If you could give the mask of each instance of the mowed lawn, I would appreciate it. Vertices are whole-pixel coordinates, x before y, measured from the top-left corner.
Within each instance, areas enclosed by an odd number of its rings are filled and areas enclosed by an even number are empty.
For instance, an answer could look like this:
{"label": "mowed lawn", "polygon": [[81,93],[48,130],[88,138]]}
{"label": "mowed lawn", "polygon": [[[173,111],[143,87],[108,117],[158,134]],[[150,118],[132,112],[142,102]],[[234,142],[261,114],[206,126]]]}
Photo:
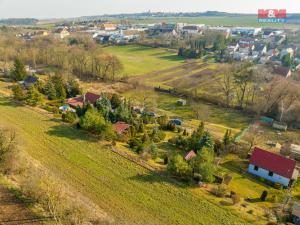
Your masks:
{"label": "mowed lawn", "polygon": [[154,48],[135,45],[127,45],[125,46],[116,46],[104,47],[103,50],[108,53],[113,54],[119,57],[119,58],[123,64],[124,68],[123,74],[129,76],[135,76],[157,71],[175,66],[180,65],[184,62],[183,58],[177,56],[177,52],[173,50],[169,50],[164,48]]}
{"label": "mowed lawn", "polygon": [[14,105],[7,100],[2,98],[0,102],[0,124],[17,130],[21,147],[55,174],[69,184],[88,197],[97,204],[110,216],[114,218],[116,224],[176,225],[215,224],[221,225],[246,224],[244,220],[227,209],[213,204],[206,200],[203,195],[194,193],[183,185],[177,184],[158,175],[151,173],[137,165],[113,153],[107,148],[84,132],[63,125],[58,121],[31,109]]}

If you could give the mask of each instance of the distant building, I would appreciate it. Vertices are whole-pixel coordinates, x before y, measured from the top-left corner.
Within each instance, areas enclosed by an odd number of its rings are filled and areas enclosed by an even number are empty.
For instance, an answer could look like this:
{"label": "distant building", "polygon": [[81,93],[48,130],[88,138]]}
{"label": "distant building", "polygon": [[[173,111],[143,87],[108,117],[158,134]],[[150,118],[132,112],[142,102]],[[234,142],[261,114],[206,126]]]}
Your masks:
{"label": "distant building", "polygon": [[57,31],[56,29],[54,33],[55,37],[60,38],[58,39],[63,39],[69,36],[70,34],[70,32],[69,32],[67,27],[63,27],[65,28],[58,28]]}
{"label": "distant building", "polygon": [[111,23],[104,23],[100,25],[100,29],[107,31],[113,31],[117,29],[117,26],[115,24]]}
{"label": "distant building", "polygon": [[189,25],[182,27],[182,33],[187,34],[201,34],[202,32],[201,28],[197,25]]}
{"label": "distant building", "polygon": [[232,31],[234,33],[246,36],[255,36],[259,34],[262,30],[262,28],[248,27],[235,27],[237,28],[233,28]]}
{"label": "distant building", "polygon": [[260,56],[263,55],[265,55],[267,52],[267,48],[266,44],[262,43],[258,42],[260,43],[255,43],[254,46],[254,50],[253,48],[252,54],[256,54]]}
{"label": "distant building", "polygon": [[249,167],[248,168],[248,172],[257,176],[261,177],[274,183],[279,183],[288,188],[293,182],[293,181],[297,180],[298,174],[298,170],[296,169],[297,163],[295,160],[289,159],[277,154],[263,150],[259,148],[255,147],[250,159]]}

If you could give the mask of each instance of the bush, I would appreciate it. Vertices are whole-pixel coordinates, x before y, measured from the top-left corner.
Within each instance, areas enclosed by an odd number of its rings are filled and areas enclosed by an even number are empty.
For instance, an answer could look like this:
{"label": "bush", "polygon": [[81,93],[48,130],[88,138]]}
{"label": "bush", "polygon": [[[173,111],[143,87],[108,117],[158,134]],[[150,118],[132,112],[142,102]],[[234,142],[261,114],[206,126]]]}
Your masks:
{"label": "bush", "polygon": [[283,185],[279,183],[274,183],[274,188],[279,190],[283,188]]}
{"label": "bush", "polygon": [[225,185],[219,184],[221,185],[216,185],[218,186],[212,189],[212,193],[218,197],[224,197],[226,195],[227,191],[227,187]]}
{"label": "bush", "polygon": [[233,205],[235,205],[239,203],[240,201],[240,196],[235,193],[231,196],[231,197]]}
{"label": "bush", "polygon": [[170,162],[169,162],[167,167],[168,171],[172,173],[172,174],[177,176],[181,178],[188,179],[190,179],[192,176],[192,169],[188,163],[184,160],[182,156],[178,154],[171,158]]}
{"label": "bush", "polygon": [[13,98],[18,101],[23,101],[25,98],[24,94],[25,96],[25,94],[21,85],[14,85],[12,88],[13,94]]}
{"label": "bush", "polygon": [[106,138],[107,139],[111,139],[115,138],[115,135],[112,129],[112,124],[111,126],[110,122],[106,121],[101,113],[99,113],[96,109],[92,108],[90,109],[88,109],[84,116],[81,118],[80,122],[80,126],[84,129],[93,133],[97,135],[99,135]]}
{"label": "bush", "polygon": [[133,138],[129,140],[128,144],[131,149],[138,153],[140,153],[143,149],[143,144],[141,140],[137,138]]}
{"label": "bush", "polygon": [[277,203],[278,202],[278,198],[277,195],[273,195],[270,200],[272,203]]}
{"label": "bush", "polygon": [[47,111],[52,113],[57,114],[59,113],[59,109],[57,107],[49,106],[51,105],[46,105],[42,107],[43,109]]}
{"label": "bush", "polygon": [[77,118],[77,114],[74,112],[69,111],[63,114],[62,115],[62,120],[65,122],[69,123],[73,123],[75,122]]}

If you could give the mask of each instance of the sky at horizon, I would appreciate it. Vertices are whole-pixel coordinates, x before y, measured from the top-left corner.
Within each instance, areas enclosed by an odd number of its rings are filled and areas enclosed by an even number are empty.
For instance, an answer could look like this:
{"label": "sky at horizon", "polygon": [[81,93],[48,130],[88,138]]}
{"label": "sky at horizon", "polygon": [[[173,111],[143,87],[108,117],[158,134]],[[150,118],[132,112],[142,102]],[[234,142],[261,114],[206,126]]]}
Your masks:
{"label": "sky at horizon", "polygon": [[65,18],[109,14],[127,13],[144,12],[150,10],[156,12],[194,12],[217,11],[243,13],[257,13],[257,9],[287,9],[287,13],[300,13],[300,0],[228,0],[158,0],[105,0],[25,0],[0,0],[0,18],[36,18],[40,19],[51,18]]}

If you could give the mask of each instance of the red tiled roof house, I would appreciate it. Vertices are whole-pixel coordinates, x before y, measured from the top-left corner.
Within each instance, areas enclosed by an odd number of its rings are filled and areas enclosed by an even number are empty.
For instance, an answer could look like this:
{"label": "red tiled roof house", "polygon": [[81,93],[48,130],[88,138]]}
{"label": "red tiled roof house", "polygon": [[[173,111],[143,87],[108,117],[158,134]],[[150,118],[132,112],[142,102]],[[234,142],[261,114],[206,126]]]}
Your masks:
{"label": "red tiled roof house", "polygon": [[88,92],[82,96],[78,96],[73,98],[67,99],[67,104],[74,108],[78,107],[82,107],[84,104],[85,103],[89,103],[95,105],[98,99],[102,98],[101,97],[100,95],[89,92]]}
{"label": "red tiled roof house", "polygon": [[296,168],[297,163],[295,160],[289,159],[280,155],[255,147],[255,148],[250,159],[250,163],[248,168],[248,172],[255,175],[275,183],[279,183],[286,187],[290,186],[294,180],[297,180],[298,175],[298,171]]}
{"label": "red tiled roof house", "polygon": [[189,161],[197,156],[197,155],[194,150],[193,150],[189,151],[189,152],[185,154],[184,159],[187,161]]}
{"label": "red tiled roof house", "polygon": [[113,125],[113,130],[119,135],[121,135],[125,133],[130,127],[130,125],[124,122],[118,122],[114,124]]}

